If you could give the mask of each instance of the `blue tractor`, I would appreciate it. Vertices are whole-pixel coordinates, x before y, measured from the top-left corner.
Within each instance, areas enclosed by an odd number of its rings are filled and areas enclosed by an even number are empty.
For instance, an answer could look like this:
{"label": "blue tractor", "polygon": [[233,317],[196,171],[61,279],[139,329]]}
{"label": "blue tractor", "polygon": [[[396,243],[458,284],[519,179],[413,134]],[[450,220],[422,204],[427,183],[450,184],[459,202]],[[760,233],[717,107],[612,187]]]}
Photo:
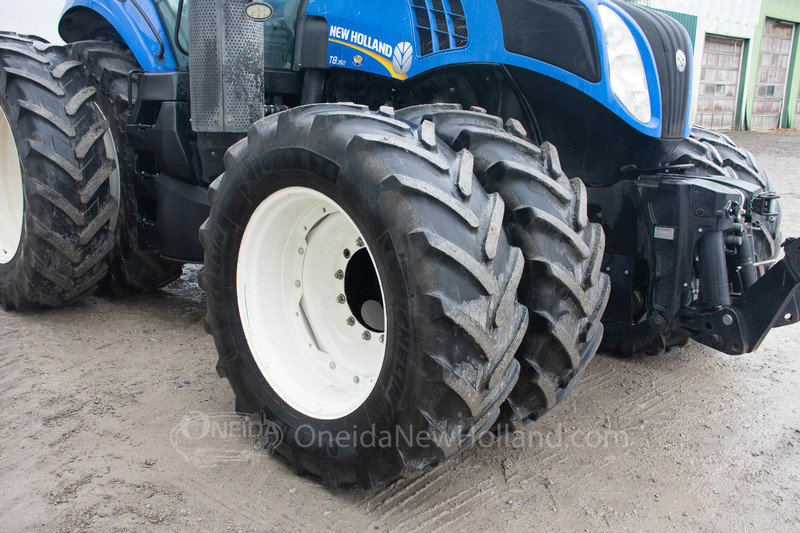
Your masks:
{"label": "blue tractor", "polygon": [[573,388],[601,343],[622,355],[657,354],[694,340],[733,355],[755,350],[771,328],[798,322],[799,241],[786,241],[782,260],[778,196],[751,156],[724,135],[694,127],[689,122],[693,52],[687,31],[669,16],[619,0],[82,0],[68,0],[58,28],[67,46],[53,46],[33,36],[0,33],[0,301],[8,311],[69,305],[96,290],[119,294],[157,289],[179,277],[184,263],[203,263],[199,279],[208,301],[207,327],[219,352],[218,370],[235,392],[237,412],[252,414],[296,472],[317,475],[328,485],[378,486],[439,463],[491,432],[508,431],[541,417]]}

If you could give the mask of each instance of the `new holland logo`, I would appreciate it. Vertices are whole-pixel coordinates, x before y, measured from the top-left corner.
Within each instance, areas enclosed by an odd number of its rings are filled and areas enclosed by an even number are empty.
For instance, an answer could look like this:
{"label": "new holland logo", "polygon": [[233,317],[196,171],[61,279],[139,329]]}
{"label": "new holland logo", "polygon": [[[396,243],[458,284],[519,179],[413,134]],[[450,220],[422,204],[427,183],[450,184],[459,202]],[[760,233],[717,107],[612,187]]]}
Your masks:
{"label": "new holland logo", "polygon": [[407,42],[402,42],[394,48],[393,58],[392,62],[395,72],[399,74],[407,74],[412,64],[413,50],[411,43]]}
{"label": "new holland logo", "polygon": [[678,50],[676,54],[676,65],[679,72],[684,72],[687,66],[687,58],[685,54],[682,50]]}

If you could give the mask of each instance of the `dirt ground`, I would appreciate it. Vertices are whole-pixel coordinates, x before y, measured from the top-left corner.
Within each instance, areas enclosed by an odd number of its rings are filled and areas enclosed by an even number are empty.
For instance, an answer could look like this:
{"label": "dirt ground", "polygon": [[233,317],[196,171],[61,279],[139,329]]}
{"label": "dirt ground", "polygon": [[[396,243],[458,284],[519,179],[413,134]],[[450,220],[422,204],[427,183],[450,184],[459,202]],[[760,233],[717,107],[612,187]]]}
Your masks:
{"label": "dirt ground", "polygon": [[[383,491],[345,490],[330,492],[312,479],[296,477],[281,458],[257,452],[232,418],[233,398],[226,382],[215,377],[215,346],[203,330],[204,298],[196,283],[196,269],[188,269],[181,281],[156,294],[125,299],[91,298],[77,308],[33,314],[0,313],[0,523],[4,530],[142,530],[170,531],[421,530],[615,530],[800,531],[800,326],[774,331],[757,353],[741,357],[725,356],[696,344],[660,357],[624,360],[598,354],[573,394],[544,419],[506,441],[487,440],[418,479],[401,481]],[[800,235],[800,133],[747,134],[735,134],[736,141],[752,150],[783,194],[784,235]]]}

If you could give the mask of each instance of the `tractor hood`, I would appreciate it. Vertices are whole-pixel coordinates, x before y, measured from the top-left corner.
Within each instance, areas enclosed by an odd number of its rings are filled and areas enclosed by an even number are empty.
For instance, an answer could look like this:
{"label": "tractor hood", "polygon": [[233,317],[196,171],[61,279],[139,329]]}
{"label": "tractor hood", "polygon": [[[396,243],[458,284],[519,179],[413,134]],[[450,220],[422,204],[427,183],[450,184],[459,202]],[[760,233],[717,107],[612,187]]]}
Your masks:
{"label": "tractor hood", "polygon": [[470,63],[499,63],[540,73],[578,89],[605,106],[636,129],[650,137],[683,138],[689,134],[688,119],[692,71],[692,46],[688,33],[677,21],[662,13],[618,0],[396,0],[372,4],[360,10],[341,10],[341,3],[334,0],[310,0],[307,14],[325,18],[329,25],[328,66],[368,71],[402,81],[437,68]]}

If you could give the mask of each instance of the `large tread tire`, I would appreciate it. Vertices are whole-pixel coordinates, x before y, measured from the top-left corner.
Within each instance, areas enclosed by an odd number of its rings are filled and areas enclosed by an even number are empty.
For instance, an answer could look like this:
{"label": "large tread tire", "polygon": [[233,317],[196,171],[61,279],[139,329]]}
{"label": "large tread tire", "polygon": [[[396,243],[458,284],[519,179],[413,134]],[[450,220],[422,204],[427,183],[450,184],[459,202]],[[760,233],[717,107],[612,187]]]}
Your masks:
{"label": "large tread tire", "polygon": [[50,45],[39,38],[0,32],[0,105],[12,132],[21,171],[24,204],[21,237],[16,253],[8,262],[0,265],[0,303],[6,309],[24,310],[43,307],[59,307],[73,304],[94,291],[108,271],[108,260],[115,246],[109,222],[118,209],[109,184],[109,177],[114,168],[113,154],[108,154],[104,142],[108,129],[95,104],[95,91],[81,73],[77,62],[70,61],[63,48]]}
{"label": "large tread tire", "polygon": [[[670,163],[678,165],[691,165],[683,174],[698,176],[719,176],[747,182],[761,187],[765,192],[772,190],[768,175],[758,167],[753,156],[748,150],[739,147],[726,135],[694,125],[690,137],[680,144],[670,156]],[[634,325],[607,322],[603,349],[624,357],[643,355],[655,356],[685,346],[690,341],[687,336],[671,329],[663,332],[655,332],[646,321]],[[766,218],[754,213],[753,233],[756,262],[761,262],[776,258],[780,253],[780,210],[778,206],[778,216]],[[763,266],[758,269],[759,277],[766,272],[767,267]]]}
{"label": "large tread tire", "polygon": [[[381,487],[393,479],[432,467],[480,438],[496,422],[501,406],[518,378],[519,366],[513,357],[527,329],[528,313],[515,297],[524,266],[521,250],[509,246],[502,230],[503,200],[496,194],[487,194],[472,175],[471,158],[467,153],[456,154],[437,139],[431,122],[416,128],[397,120],[391,107],[372,113],[367,108],[347,103],[300,107],[260,120],[251,127],[246,138],[232,147],[226,155],[226,172],[210,186],[211,215],[200,231],[206,257],[199,279],[208,301],[207,329],[214,337],[219,354],[218,372],[227,378],[235,394],[237,412],[255,413],[280,426],[285,439],[277,449],[287,459],[296,473],[317,475],[330,488],[356,483],[366,487]],[[236,269],[240,243],[249,218],[261,201],[280,189],[298,184],[317,189],[345,206],[371,248],[386,295],[387,330],[386,353],[380,377],[367,400],[352,413],[338,420],[318,420],[293,409],[278,398],[254,362],[254,356],[246,340],[237,304]],[[430,445],[402,440],[387,448],[326,442],[324,446],[303,447],[297,440],[298,428],[305,424],[319,430],[359,432],[371,427],[373,431],[431,436]]]}
{"label": "large tread tire", "polygon": [[104,282],[105,291],[118,295],[156,290],[176,280],[182,274],[182,263],[161,258],[157,250],[143,249],[139,246],[137,217],[137,200],[132,159],[133,155],[125,133],[125,128],[132,110],[131,96],[135,101],[137,85],[134,77],[129,88],[129,73],[141,67],[125,44],[102,41],[82,41],[70,44],[68,48],[70,56],[81,63],[84,73],[94,84],[98,91],[97,102],[110,123],[118,160],[120,191],[120,210],[115,230],[116,240],[115,255],[111,264],[110,274]]}
{"label": "large tread tire", "polygon": [[522,367],[519,381],[503,409],[497,430],[502,431],[536,420],[553,407],[575,386],[588,362],[595,354],[603,334],[601,320],[610,292],[609,277],[600,271],[606,238],[600,225],[588,223],[585,187],[579,179],[568,179],[561,168],[556,149],[547,142],[539,148],[530,142],[521,124],[513,119],[507,123],[479,108],[464,112],[460,106],[444,104],[412,107],[399,111],[398,115],[414,123],[430,120],[436,124],[437,134],[455,150],[473,154],[475,174],[487,191],[500,194],[506,205],[504,228],[511,244],[522,248],[526,264],[519,292],[520,302],[527,306],[531,319],[527,334],[516,356]]}

